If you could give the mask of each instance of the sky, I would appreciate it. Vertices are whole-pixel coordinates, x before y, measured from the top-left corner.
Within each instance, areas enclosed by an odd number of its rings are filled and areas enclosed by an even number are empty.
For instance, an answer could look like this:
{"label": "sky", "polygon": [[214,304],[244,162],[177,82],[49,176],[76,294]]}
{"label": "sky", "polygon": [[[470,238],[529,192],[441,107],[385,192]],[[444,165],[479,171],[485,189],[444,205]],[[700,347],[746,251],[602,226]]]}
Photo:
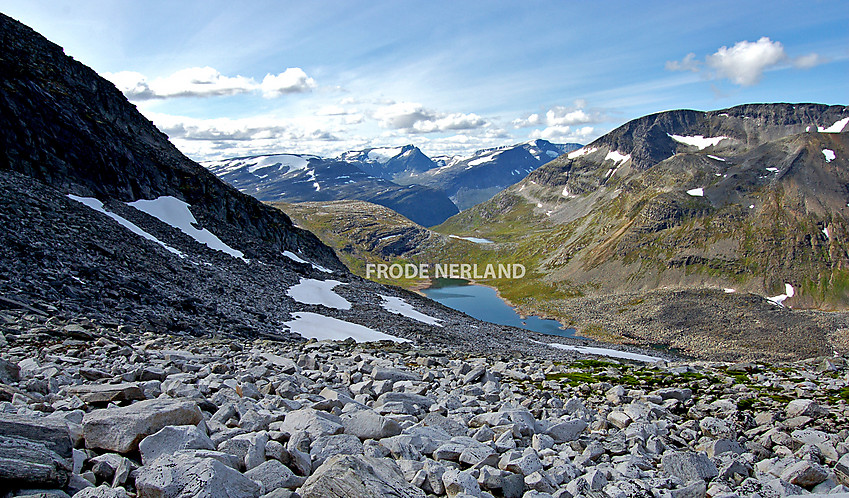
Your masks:
{"label": "sky", "polygon": [[638,1],[392,1],[72,0],[0,0],[0,11],[31,27],[112,82],[190,158],[204,160],[273,153],[304,153],[334,157],[348,150],[414,144],[430,156],[472,154],[475,150],[541,138],[557,143],[587,143],[633,118],[670,109],[714,110],[752,102],[809,102],[849,105],[849,4],[845,1]]}

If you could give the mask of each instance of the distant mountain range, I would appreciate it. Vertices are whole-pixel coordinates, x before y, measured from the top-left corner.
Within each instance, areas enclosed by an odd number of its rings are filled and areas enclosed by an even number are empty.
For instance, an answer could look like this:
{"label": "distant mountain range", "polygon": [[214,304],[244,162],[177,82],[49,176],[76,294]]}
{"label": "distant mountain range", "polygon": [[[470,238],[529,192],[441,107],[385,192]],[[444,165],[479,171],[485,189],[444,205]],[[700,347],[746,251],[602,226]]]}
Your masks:
{"label": "distant mountain range", "polygon": [[344,200],[363,200],[387,207],[424,226],[432,226],[442,222],[459,211],[446,194],[433,188],[417,185],[401,186],[386,179],[374,176],[360,169],[358,164],[308,155],[279,154],[238,158],[202,163],[220,178],[244,192],[266,202],[294,202]]}
{"label": "distant mountain range", "polygon": [[469,158],[452,158],[448,164],[435,162],[414,145],[392,148],[372,148],[344,153],[334,159],[302,154],[279,154],[234,158],[202,163],[205,167],[235,187],[263,201],[294,202],[340,200],[363,200],[387,207],[423,226],[436,225],[464,209],[489,198],[497,192],[522,179],[529,173],[562,153],[577,148],[578,144],[555,145],[542,139],[522,144],[479,151]]}

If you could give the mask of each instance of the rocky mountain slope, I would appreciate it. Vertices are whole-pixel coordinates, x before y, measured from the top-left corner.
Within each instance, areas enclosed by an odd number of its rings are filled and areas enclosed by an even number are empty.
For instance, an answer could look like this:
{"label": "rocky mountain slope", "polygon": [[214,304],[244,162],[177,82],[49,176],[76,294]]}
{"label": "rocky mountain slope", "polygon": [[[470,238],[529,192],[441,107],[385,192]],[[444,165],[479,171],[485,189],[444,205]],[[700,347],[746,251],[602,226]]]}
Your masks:
{"label": "rocky mountain slope", "polygon": [[580,143],[554,144],[545,140],[539,139],[525,143],[476,151],[471,157],[446,159],[440,166],[415,175],[406,181],[429,186],[446,192],[454,203],[462,210],[489,199],[502,190],[520,181],[537,168],[567,152],[581,148]]}
{"label": "rocky mountain slope", "polygon": [[489,201],[454,218],[441,227],[444,231],[473,231],[493,240],[518,244],[534,264],[542,283],[573,295],[595,295],[670,287],[725,289],[771,297],[787,295],[785,305],[845,309],[849,304],[846,230],[849,139],[842,131],[849,120],[849,108],[811,104],[765,104],[741,106],[712,112],[670,111],[634,120],[581,149],[560,157]]}
{"label": "rocky mountain slope", "polygon": [[246,157],[204,162],[203,165],[223,180],[241,191],[262,201],[273,202],[291,202],[349,200],[362,200],[385,206],[425,226],[432,226],[440,223],[460,211],[442,191],[418,185],[401,186],[389,180],[363,171],[360,164],[322,158],[315,156],[291,154],[270,155]]}

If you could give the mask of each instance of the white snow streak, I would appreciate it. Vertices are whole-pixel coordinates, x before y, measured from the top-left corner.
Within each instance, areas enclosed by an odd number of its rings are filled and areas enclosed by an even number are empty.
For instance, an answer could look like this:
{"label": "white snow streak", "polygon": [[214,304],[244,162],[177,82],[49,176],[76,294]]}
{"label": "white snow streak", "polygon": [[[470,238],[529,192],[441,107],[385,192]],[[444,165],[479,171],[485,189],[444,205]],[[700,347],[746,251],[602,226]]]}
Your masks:
{"label": "white snow streak", "polygon": [[94,210],[102,213],[113,219],[132,232],[146,239],[154,242],[160,245],[167,250],[181,257],[186,257],[182,252],[166,244],[154,236],[145,231],[130,221],[124,218],[119,215],[105,210],[103,203],[95,198],[77,196],[72,194],[67,195],[71,199],[81,203]]}
{"label": "white snow streak", "polygon": [[835,152],[829,149],[823,149],[822,152],[825,157],[826,162],[830,162],[836,158]]}
{"label": "white snow streak", "polygon": [[584,147],[577,150],[571,152],[567,154],[567,158],[571,159],[575,159],[582,156],[593,153],[599,149],[592,147],[588,148]]}
{"label": "white snow streak", "polygon": [[698,188],[692,189],[687,191],[686,193],[692,196],[700,197],[704,196],[704,189],[700,187]]}
{"label": "white snow streak", "polygon": [[695,146],[700,150],[710,146],[714,146],[722,140],[729,138],[727,137],[705,137],[701,135],[689,136],[672,135],[668,134],[669,137],[678,142],[690,145]]}
{"label": "white snow streak", "polygon": [[464,240],[479,244],[490,244],[495,243],[489,239],[473,237],[459,236],[453,234],[448,237],[452,238]]}
{"label": "white snow streak", "polygon": [[791,298],[795,295],[795,290],[791,284],[785,282],[785,293],[775,296],[766,298],[770,301],[779,306],[784,307],[783,303],[786,299]]}
{"label": "white snow streak", "polygon": [[580,353],[617,358],[653,363],[663,361],[662,358],[611,349],[594,347],[570,345],[557,343],[549,343],[548,346],[562,350],[575,351]]}
{"label": "white snow streak", "polygon": [[333,271],[324,267],[303,259],[294,253],[290,251],[285,251],[281,254],[286,257],[296,262],[304,264],[309,264],[315,269],[324,272],[329,273],[333,273]]}
{"label": "white snow streak", "polygon": [[442,327],[442,324],[438,323],[440,320],[415,310],[413,306],[401,298],[391,296],[379,295],[383,300],[382,307],[392,313],[398,314],[421,322],[427,324]]}
{"label": "white snow streak", "polygon": [[379,148],[369,151],[368,155],[368,159],[382,164],[387,162],[401,153],[403,149],[399,147],[400,148]]}

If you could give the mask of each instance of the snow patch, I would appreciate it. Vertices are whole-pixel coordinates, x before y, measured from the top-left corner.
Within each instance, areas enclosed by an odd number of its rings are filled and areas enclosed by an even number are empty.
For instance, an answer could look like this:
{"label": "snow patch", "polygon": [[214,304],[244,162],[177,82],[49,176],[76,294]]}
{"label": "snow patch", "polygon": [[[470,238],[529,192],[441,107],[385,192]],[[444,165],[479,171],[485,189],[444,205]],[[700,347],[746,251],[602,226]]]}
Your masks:
{"label": "snow patch", "polygon": [[490,244],[495,243],[489,239],[473,237],[458,236],[453,234],[448,237],[452,238],[464,240],[479,244]]}
{"label": "snow patch", "polygon": [[616,163],[624,162],[630,159],[630,154],[624,154],[624,155],[617,151],[609,151],[605,157],[604,161],[612,160]]}
{"label": "snow patch", "polygon": [[779,168],[771,167],[767,167],[766,170],[773,173],[777,173],[781,170]]}
{"label": "snow patch", "polygon": [[829,133],[839,133],[843,131],[849,121],[849,116],[836,122],[832,125],[826,128],[818,127],[818,132]]}
{"label": "snow patch", "polygon": [[321,190],[321,188],[318,182],[316,181],[315,180],[312,184],[315,189],[317,192]]}
{"label": "snow patch", "polygon": [[695,146],[700,150],[702,150],[710,146],[714,146],[723,140],[729,138],[724,136],[718,137],[705,137],[701,135],[689,136],[672,135],[668,134],[669,137],[678,142],[688,145]]}
{"label": "snow patch", "polygon": [[736,289],[730,288],[725,288],[723,289],[726,294],[735,293],[736,291]]}
{"label": "snow patch", "polygon": [[791,284],[785,282],[785,293],[775,296],[766,298],[770,301],[779,306],[784,307],[783,303],[786,299],[791,298],[795,295],[795,290]]}
{"label": "snow patch", "polygon": [[825,157],[826,163],[830,162],[836,158],[835,152],[829,149],[823,149],[822,152]]}
{"label": "snow patch", "polygon": [[368,159],[383,164],[402,153],[403,148],[400,147],[396,148],[381,148],[373,149],[368,152]]}
{"label": "snow patch", "polygon": [[401,298],[391,296],[379,295],[383,300],[382,307],[392,313],[398,314],[421,322],[427,324],[442,327],[442,324],[438,323],[440,320],[415,310],[413,306]]}
{"label": "snow patch", "polygon": [[604,348],[571,345],[556,343],[549,343],[548,346],[561,350],[574,351],[581,353],[586,354],[639,361],[650,363],[660,362],[664,360],[662,358],[630,352]]}
{"label": "snow patch", "polygon": [[307,158],[295,155],[286,154],[258,157],[252,165],[248,166],[248,171],[251,173],[263,168],[280,164],[279,165],[281,171],[285,167],[287,168],[287,172],[306,168],[309,161]]}
{"label": "snow patch", "polygon": [[828,227],[824,227],[822,230],[822,232],[826,237],[829,240],[831,240],[830,231],[829,233]]}
{"label": "snow patch", "polygon": [[469,162],[468,165],[470,167],[475,166],[489,162],[494,160],[496,156],[500,155],[502,151],[496,152],[475,160]]}
{"label": "snow patch", "polygon": [[568,186],[564,186],[563,190],[561,194],[561,195],[565,197],[569,197],[573,195],[568,189]]}
{"label": "snow patch", "polygon": [[367,327],[316,313],[306,312],[298,312],[290,314],[296,319],[284,323],[291,331],[299,334],[306,339],[327,340],[344,340],[352,337],[356,342],[367,342],[389,340],[396,342],[409,342],[409,340],[400,338],[371,329]]}
{"label": "snow patch", "polygon": [[117,214],[105,210],[104,204],[96,198],[75,196],[77,195],[70,194],[66,195],[73,200],[81,203],[94,210],[104,214],[116,221],[121,225],[128,229],[132,232],[146,239],[157,243],[170,252],[182,257],[186,257],[182,252],[166,244],[154,236],[145,231],[130,221]]}
{"label": "snow patch", "polygon": [[190,205],[172,196],[162,196],[152,200],[138,200],[127,204],[158,219],[164,223],[178,229],[198,242],[216,250],[221,251],[235,258],[248,262],[243,253],[226,244],[208,230],[196,228],[197,222],[190,210]]}
{"label": "snow patch", "polygon": [[344,283],[334,280],[328,280],[324,281],[315,279],[309,279],[301,277],[300,282],[287,290],[286,294],[297,302],[304,304],[322,305],[331,308],[343,310],[347,310],[351,309],[351,303],[341,296],[333,291],[332,289]]}
{"label": "snow patch", "polygon": [[567,154],[567,158],[571,159],[575,159],[582,156],[593,153],[599,149],[592,147],[588,148],[584,147]]}
{"label": "snow patch", "polygon": [[692,189],[687,191],[686,193],[692,196],[699,197],[705,196],[704,195],[704,189],[700,187],[698,188]]}
{"label": "snow patch", "polygon": [[726,159],[713,155],[708,155],[706,156],[710,158],[719,161],[726,162]]}

